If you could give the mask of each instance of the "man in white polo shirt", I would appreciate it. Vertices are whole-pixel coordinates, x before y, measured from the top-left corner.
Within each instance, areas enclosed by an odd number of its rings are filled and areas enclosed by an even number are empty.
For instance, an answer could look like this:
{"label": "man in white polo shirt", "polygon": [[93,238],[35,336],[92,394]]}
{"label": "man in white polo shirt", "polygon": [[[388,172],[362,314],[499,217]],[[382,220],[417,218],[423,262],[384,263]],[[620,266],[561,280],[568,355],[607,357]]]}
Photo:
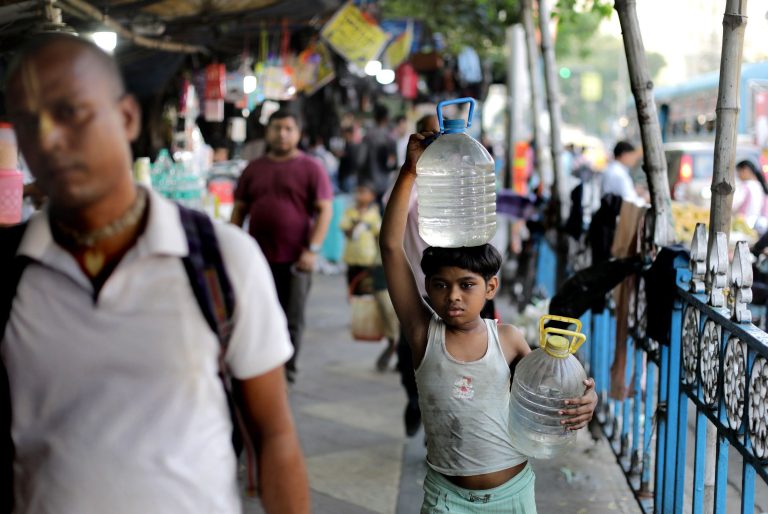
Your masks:
{"label": "man in white polo shirt", "polygon": [[603,173],[601,184],[601,196],[612,194],[622,197],[624,201],[642,205],[646,203],[637,192],[630,171],[638,162],[640,155],[632,144],[626,141],[618,141],[613,150],[614,158],[608,165]]}
{"label": "man in white polo shirt", "polygon": [[[236,477],[236,458],[231,443],[232,429],[225,392],[219,377],[219,341],[202,314],[181,259],[190,251],[177,207],[157,195],[136,187],[132,181],[130,144],[139,134],[140,116],[136,102],[126,93],[113,60],[90,43],[70,35],[40,35],[23,49],[7,76],[7,109],[17,131],[20,147],[38,184],[49,199],[48,207],[30,219],[17,253],[28,260],[16,292],[2,341],[2,358],[8,373],[12,411],[11,432],[16,453],[12,468],[16,513],[234,514],[242,512]],[[215,225],[215,235],[235,294],[234,326],[223,362],[237,382],[247,429],[258,447],[260,497],[268,513],[309,513],[307,475],[286,396],[283,366],[293,351],[266,260],[251,238],[230,225]]]}

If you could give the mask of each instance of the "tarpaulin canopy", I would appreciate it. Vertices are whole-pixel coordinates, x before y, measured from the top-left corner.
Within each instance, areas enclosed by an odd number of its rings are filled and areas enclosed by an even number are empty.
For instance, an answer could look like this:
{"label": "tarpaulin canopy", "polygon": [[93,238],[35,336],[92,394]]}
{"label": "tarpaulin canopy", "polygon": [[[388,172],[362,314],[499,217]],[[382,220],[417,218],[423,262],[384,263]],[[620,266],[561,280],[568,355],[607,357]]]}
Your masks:
{"label": "tarpaulin canopy", "polygon": [[[56,28],[67,28],[79,32],[110,30],[109,23],[114,22],[134,35],[156,41],[177,43],[197,47],[202,51],[232,53],[242,50],[243,39],[265,26],[320,24],[343,4],[344,0],[101,0],[55,0],[48,5],[38,0],[0,0],[0,50],[5,51],[14,47],[23,37],[36,30]],[[53,8],[61,11],[60,25],[52,13]],[[130,41],[130,37],[117,31],[119,36]]]}
{"label": "tarpaulin canopy", "polygon": [[12,53],[25,39],[44,29],[76,32],[82,34],[105,30],[117,32],[119,40],[115,55],[136,93],[147,94],[160,89],[179,68],[189,54],[194,59],[225,59],[240,55],[250,46],[256,45],[260,34],[265,30],[270,32],[271,41],[282,33],[306,26],[318,28],[344,4],[344,0],[57,0],[48,3],[37,0],[0,0],[0,75],[2,75],[2,57]]}

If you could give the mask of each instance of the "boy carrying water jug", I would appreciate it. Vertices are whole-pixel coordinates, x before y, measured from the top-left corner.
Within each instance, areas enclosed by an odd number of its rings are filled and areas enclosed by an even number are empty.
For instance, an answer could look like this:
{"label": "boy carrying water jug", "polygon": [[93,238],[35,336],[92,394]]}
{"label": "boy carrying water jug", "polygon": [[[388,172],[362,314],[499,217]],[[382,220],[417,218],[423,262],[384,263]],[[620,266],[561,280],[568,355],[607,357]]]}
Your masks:
{"label": "boy carrying water jug", "polygon": [[[409,196],[416,178],[416,163],[424,150],[426,137],[433,134],[425,132],[410,136],[406,158],[387,206],[380,236],[381,254],[392,301],[411,347],[427,441],[428,472],[424,484],[425,497],[420,513],[536,513],[534,494],[534,475],[524,448],[513,448],[509,438],[510,366],[531,351],[519,330],[511,325],[497,325],[495,321],[482,319],[479,314],[486,301],[496,295],[501,256],[491,245],[457,248],[426,248],[421,262],[430,307],[421,298],[403,248]],[[597,402],[593,379],[587,379],[585,395],[567,401],[568,408],[562,412],[564,429],[575,430],[585,427],[592,416]]]}

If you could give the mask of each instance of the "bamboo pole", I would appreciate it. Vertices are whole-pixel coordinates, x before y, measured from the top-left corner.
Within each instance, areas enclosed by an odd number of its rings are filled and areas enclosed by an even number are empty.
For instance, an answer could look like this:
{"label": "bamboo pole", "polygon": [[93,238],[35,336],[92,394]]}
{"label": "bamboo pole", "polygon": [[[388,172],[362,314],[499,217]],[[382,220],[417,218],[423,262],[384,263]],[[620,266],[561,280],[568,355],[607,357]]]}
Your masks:
{"label": "bamboo pole", "polygon": [[[746,25],[747,0],[727,0],[723,21],[723,34],[717,104],[716,109],[716,127],[711,201],[709,227],[709,240],[707,256],[707,270],[709,270],[716,233],[721,232],[726,233],[726,241],[729,239],[734,187],[734,174],[739,103],[740,78],[743,53],[743,44]],[[716,458],[717,431],[714,425],[707,424],[705,460],[711,465],[705,467],[703,506],[705,512],[713,512],[714,507],[715,471],[714,463]],[[707,272],[707,289],[709,289],[711,278]]]}
{"label": "bamboo pole", "polygon": [[722,232],[729,236],[734,186],[734,173],[738,117],[739,113],[739,93],[744,35],[747,21],[746,12],[747,0],[726,0],[726,8],[723,20],[723,35],[716,117],[715,145],[709,232],[709,241],[714,241],[714,234]]}
{"label": "bamboo pole", "polygon": [[555,203],[557,226],[559,228],[563,220],[567,218],[569,209],[569,197],[567,189],[567,177],[562,161],[563,146],[561,137],[562,121],[559,84],[557,76],[554,49],[549,23],[550,19],[550,11],[547,0],[538,0],[539,12],[538,20],[541,37],[541,50],[544,60],[544,73],[548,108],[550,119],[550,147],[552,159],[554,183],[553,181],[551,201]]}
{"label": "bamboo pole", "polygon": [[542,130],[539,112],[541,86],[537,66],[538,61],[537,48],[535,41],[535,30],[533,20],[533,13],[532,0],[521,0],[521,16],[525,33],[526,48],[531,91],[532,127],[534,146],[535,165],[534,169],[539,175],[543,183],[544,177],[542,170],[544,162],[543,141]]}
{"label": "bamboo pole", "polygon": [[641,136],[643,151],[643,168],[648,180],[654,219],[654,243],[659,246],[671,244],[674,232],[671,211],[671,201],[666,162],[663,151],[661,133],[655,102],[653,96],[653,84],[651,80],[642,38],[636,12],[636,0],[615,0],[614,6],[618,14],[621,27],[631,87],[634,96]]}

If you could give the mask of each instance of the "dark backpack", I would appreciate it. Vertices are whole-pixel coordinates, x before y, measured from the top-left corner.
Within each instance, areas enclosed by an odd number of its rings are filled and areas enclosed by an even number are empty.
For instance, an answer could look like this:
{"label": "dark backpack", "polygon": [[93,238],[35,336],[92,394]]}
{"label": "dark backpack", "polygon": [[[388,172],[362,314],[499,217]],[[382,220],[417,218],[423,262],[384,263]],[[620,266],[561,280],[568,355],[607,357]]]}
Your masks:
{"label": "dark backpack", "polygon": [[[189,247],[189,254],[182,259],[189,281],[204,317],[220,342],[222,360],[232,332],[232,317],[235,305],[234,293],[223,262],[213,224],[208,216],[200,212],[179,206],[182,223]],[[0,230],[0,341],[2,341],[16,291],[28,259],[16,255],[27,224],[22,224]],[[4,364],[0,361],[0,464],[0,512],[13,512],[13,490],[12,486],[14,449],[10,431],[11,423],[11,408],[8,378]],[[252,443],[248,440],[243,419],[237,407],[241,403],[221,360],[220,375],[226,392],[233,424],[233,446],[238,457],[244,448],[248,448],[249,468],[249,485],[252,489],[254,477],[252,471],[255,460]]]}

